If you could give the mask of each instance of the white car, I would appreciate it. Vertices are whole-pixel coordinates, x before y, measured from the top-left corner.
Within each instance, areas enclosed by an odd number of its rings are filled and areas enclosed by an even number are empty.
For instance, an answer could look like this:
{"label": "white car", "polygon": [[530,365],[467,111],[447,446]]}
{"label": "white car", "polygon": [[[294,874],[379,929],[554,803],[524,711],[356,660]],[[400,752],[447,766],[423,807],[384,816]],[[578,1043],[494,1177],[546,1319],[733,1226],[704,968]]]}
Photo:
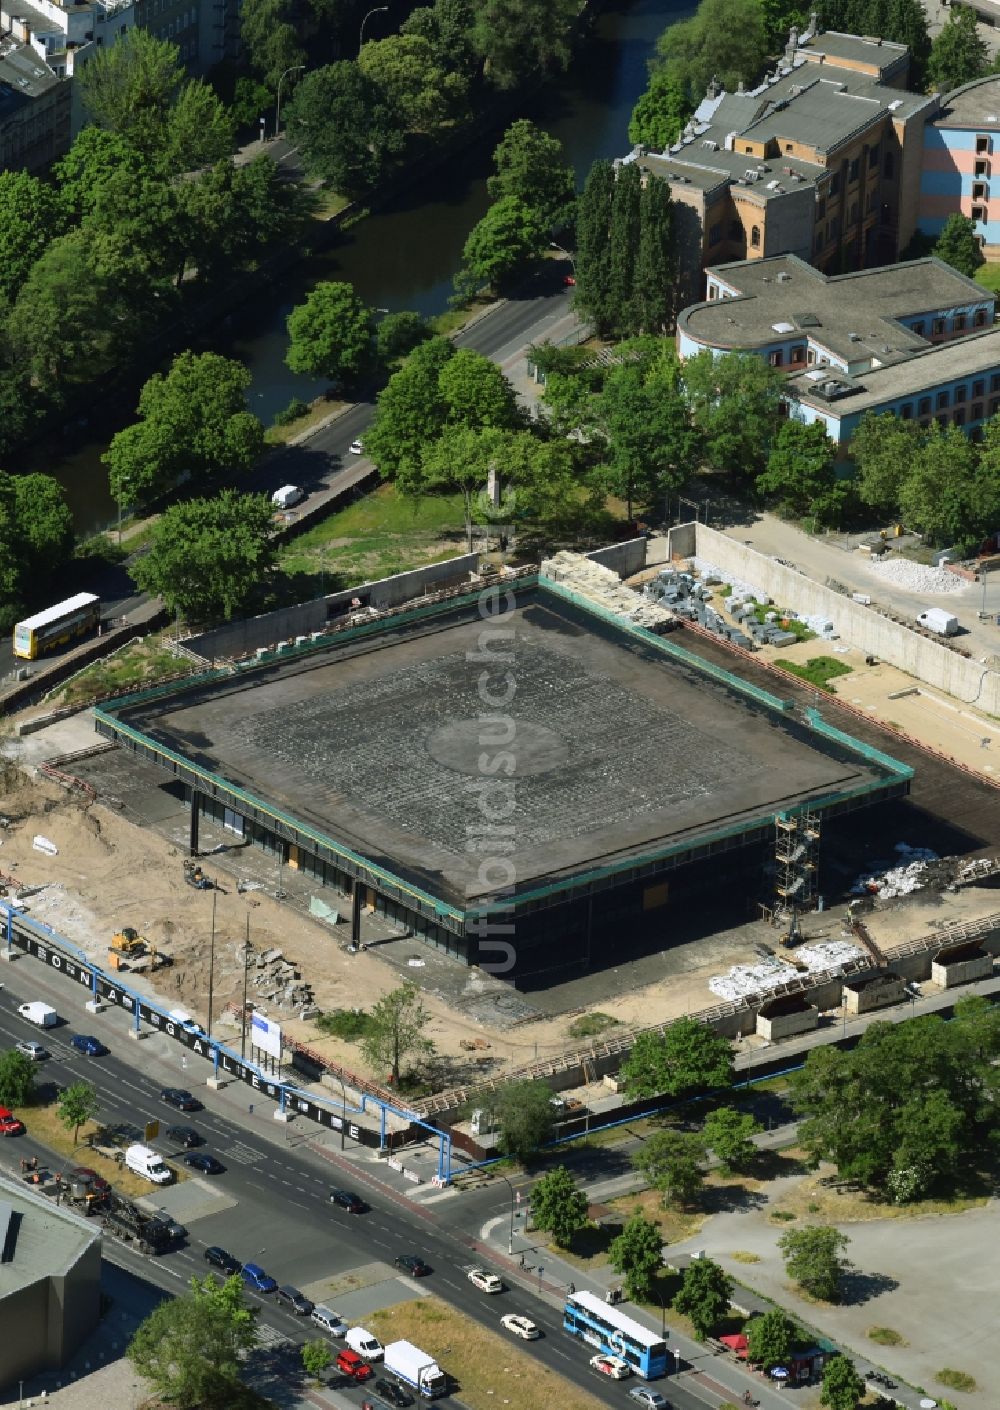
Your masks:
{"label": "white car", "polygon": [[468,1280],[480,1291],[491,1294],[501,1293],[504,1289],[504,1285],[499,1276],[480,1268],[474,1268],[468,1272]]}
{"label": "white car", "polygon": [[363,445],[361,439],[356,439],[350,444],[349,451],[350,453],[356,455],[361,455],[363,452]]}
{"label": "white car", "polygon": [[589,1363],[592,1369],[598,1373],[616,1380],[623,1380],[631,1374],[631,1368],[625,1360],[614,1355],[602,1353],[591,1358]]}
{"label": "white car", "polygon": [[16,1050],[33,1061],[41,1061],[49,1056],[47,1051],[40,1043],[30,1040],[19,1040],[16,1044]]}
{"label": "white car", "polygon": [[539,1328],[527,1317],[517,1314],[508,1314],[501,1317],[501,1322],[505,1329],[522,1339],[529,1340],[539,1339],[540,1333]]}

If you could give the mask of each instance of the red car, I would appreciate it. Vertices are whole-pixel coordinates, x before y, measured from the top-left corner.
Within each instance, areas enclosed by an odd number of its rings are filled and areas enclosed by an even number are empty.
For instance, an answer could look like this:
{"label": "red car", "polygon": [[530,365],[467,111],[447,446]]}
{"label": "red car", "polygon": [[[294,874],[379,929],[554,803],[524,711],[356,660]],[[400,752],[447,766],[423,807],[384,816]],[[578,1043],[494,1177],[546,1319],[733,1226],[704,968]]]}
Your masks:
{"label": "red car", "polygon": [[88,1179],[95,1193],[102,1195],[108,1194],[111,1189],[110,1183],[93,1169],[89,1167],[75,1167],[69,1171],[69,1179],[79,1178]]}
{"label": "red car", "polygon": [[563,282],[564,286],[576,286],[576,278],[572,275],[565,275],[563,278]]}
{"label": "red car", "polygon": [[356,1381],[363,1382],[370,1378],[374,1373],[371,1367],[363,1360],[359,1354],[349,1349],[343,1349],[338,1352],[335,1363],[338,1370],[346,1374]]}
{"label": "red car", "polygon": [[0,1107],[0,1136],[15,1136],[25,1133],[25,1126],[10,1110],[4,1107]]}

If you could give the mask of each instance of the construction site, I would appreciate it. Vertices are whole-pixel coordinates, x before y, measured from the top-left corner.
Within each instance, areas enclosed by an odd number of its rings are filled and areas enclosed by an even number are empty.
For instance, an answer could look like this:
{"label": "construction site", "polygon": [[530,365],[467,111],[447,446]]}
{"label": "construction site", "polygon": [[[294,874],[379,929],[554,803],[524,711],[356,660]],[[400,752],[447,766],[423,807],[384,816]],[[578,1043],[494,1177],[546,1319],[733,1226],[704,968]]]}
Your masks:
{"label": "construction site", "polygon": [[[478,820],[467,787],[478,776],[480,644],[479,595],[459,595],[430,614],[402,608],[370,630],[210,675],[97,712],[100,743],[90,713],[59,724],[32,749],[60,755],[54,770],[5,797],[0,863],[10,895],[108,969],[111,955],[150,994],[205,1023],[210,963],[214,981],[213,1033],[237,1042],[244,998],[281,1020],[283,1035],[318,1058],[369,1078],[358,1045],[319,1034],[316,1013],[370,1005],[406,978],[423,989],[435,1051],[428,1077],[449,1091],[545,1066],[576,1082],[574,1022],[597,1010],[608,1021],[607,1049],[625,1050],[637,1029],[712,1010],[739,1013],[730,1030],[758,1042],[757,1009],[800,992],[818,1014],[847,1000],[843,980],[896,969],[903,958],[932,985],[988,959],[999,931],[993,859],[1000,848],[996,787],[877,727],[799,682],[772,673],[693,628],[638,630],[563,583],[519,580],[509,622],[515,696],[507,711],[515,723],[512,769],[516,881],[508,898],[482,885],[463,839]],[[504,900],[513,918],[517,968],[491,974],[470,932]],[[893,985],[878,985],[855,1003],[900,1002]],[[883,877],[923,862],[901,891]],[[787,1014],[772,1013],[774,1037],[795,1027]]]}

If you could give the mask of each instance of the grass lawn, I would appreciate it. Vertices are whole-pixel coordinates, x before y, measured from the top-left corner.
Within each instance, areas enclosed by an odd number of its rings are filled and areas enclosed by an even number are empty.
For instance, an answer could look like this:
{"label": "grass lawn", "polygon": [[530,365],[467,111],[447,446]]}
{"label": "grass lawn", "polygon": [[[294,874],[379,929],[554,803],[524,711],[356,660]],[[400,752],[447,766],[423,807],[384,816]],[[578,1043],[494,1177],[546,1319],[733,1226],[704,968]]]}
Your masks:
{"label": "grass lawn", "polygon": [[332,515],[290,543],[280,556],[279,566],[287,575],[311,578],[306,595],[351,586],[452,557],[465,552],[464,509],[461,495],[427,496],[416,500],[399,494],[393,485],[387,484]]}
{"label": "grass lawn", "polygon": [[[601,1402],[544,1367],[519,1347],[515,1339],[500,1329],[496,1334],[484,1331],[479,1324],[430,1296],[403,1302],[368,1315],[365,1323],[383,1343],[406,1338],[428,1353],[452,1379],[457,1397],[472,1410],[490,1410],[502,1406],[515,1410],[538,1410],[538,1406],[571,1407],[575,1410],[598,1410]],[[500,1316],[510,1308],[506,1300],[496,1311],[498,1329]],[[581,1347],[578,1354],[584,1365],[587,1348]],[[470,1297],[479,1297],[470,1287]]]}
{"label": "grass lawn", "polygon": [[[73,1135],[59,1120],[56,1105],[52,1103],[22,1109],[17,1113],[23,1120],[32,1139],[45,1146],[52,1154],[54,1168],[65,1170],[72,1166],[87,1166],[112,1183],[119,1192],[131,1198],[152,1195],[158,1187],[128,1170],[118,1167],[112,1156],[103,1154],[101,1150],[111,1150],[110,1144],[99,1149],[87,1144],[88,1138],[108,1139],[99,1122],[89,1122],[78,1131],[78,1142],[74,1146]],[[188,1177],[183,1169],[167,1161],[178,1182]]]}
{"label": "grass lawn", "polygon": [[989,1172],[971,1172],[953,1197],[927,1199],[904,1205],[884,1203],[856,1188],[837,1185],[835,1168],[824,1163],[816,1172],[806,1172],[801,1181],[777,1202],[772,1212],[786,1213],[796,1216],[814,1216],[815,1222],[822,1223],[864,1222],[879,1219],[907,1219],[938,1215],[961,1213],[971,1208],[983,1207],[987,1204],[993,1181]]}
{"label": "grass lawn", "polygon": [[338,214],[350,204],[349,198],[324,187],[319,187],[312,192],[312,215],[319,220],[326,220]]}
{"label": "grass lawn", "polygon": [[312,402],[305,413],[290,423],[279,425],[273,424],[265,430],[264,437],[265,444],[270,445],[285,444],[294,437],[318,425],[327,419],[346,409],[351,404],[341,400],[321,396]]}
{"label": "grass lawn", "polygon": [[994,263],[987,263],[980,267],[974,275],[975,282],[995,293],[1000,293],[1000,264]]}
{"label": "grass lawn", "polygon": [[478,297],[472,299],[467,305],[443,311],[428,320],[435,335],[446,336],[460,329],[486,309],[493,306],[495,299]]}
{"label": "grass lawn", "polygon": [[829,656],[817,656],[804,663],[799,663],[784,659],[776,659],[773,664],[777,667],[823,690],[834,693],[830,681],[836,678],[850,673],[852,668],[841,661]]}
{"label": "grass lawn", "polygon": [[114,654],[91,665],[46,697],[47,703],[61,706],[82,705],[124,687],[146,684],[172,676],[189,673],[192,668],[190,663],[174,655],[161,644],[164,634],[156,634],[127,645]]}
{"label": "grass lawn", "polygon": [[798,641],[809,641],[815,639],[816,634],[803,623],[780,609],[765,605],[757,605],[754,614],[757,622],[763,625],[768,614],[772,612],[777,612],[777,623],[781,628],[795,635]]}

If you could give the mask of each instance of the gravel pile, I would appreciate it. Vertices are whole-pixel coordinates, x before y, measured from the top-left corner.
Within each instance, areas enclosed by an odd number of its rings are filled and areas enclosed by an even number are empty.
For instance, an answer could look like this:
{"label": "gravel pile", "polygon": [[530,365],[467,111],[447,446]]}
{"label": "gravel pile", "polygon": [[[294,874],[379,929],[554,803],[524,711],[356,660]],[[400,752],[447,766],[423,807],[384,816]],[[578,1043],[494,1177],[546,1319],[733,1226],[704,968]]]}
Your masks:
{"label": "gravel pile", "polygon": [[957,594],[963,592],[967,585],[965,581],[943,568],[933,568],[902,558],[872,559],[869,566],[876,576],[907,591],[922,594]]}
{"label": "gravel pile", "polygon": [[914,848],[905,843],[896,844],[898,859],[895,863],[886,863],[869,873],[858,876],[851,888],[851,895],[875,895],[881,900],[891,899],[912,893],[926,886],[936,879],[937,870],[930,865],[939,860],[937,853],[925,848]]}

